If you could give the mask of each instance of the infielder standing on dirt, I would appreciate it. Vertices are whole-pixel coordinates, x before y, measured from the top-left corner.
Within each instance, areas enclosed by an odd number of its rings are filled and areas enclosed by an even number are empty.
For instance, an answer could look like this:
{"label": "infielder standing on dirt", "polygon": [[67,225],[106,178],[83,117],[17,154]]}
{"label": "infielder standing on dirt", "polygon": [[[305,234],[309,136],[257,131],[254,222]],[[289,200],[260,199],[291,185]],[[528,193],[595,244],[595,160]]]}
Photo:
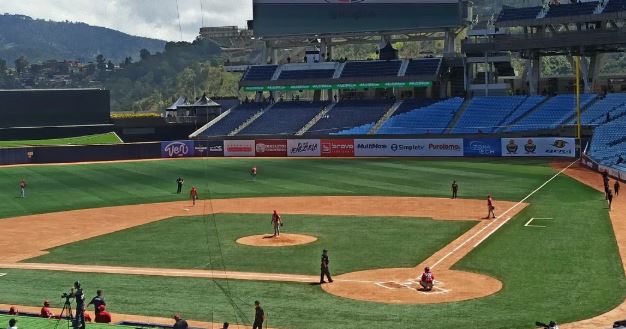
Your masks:
{"label": "infielder standing on dirt", "polygon": [[195,206],[196,201],[198,198],[198,191],[196,187],[194,185],[190,191],[190,197],[192,201],[192,205]]}
{"label": "infielder standing on dirt", "polygon": [[280,228],[282,225],[282,219],[280,215],[278,214],[276,210],[274,210],[271,221],[274,231],[273,237],[277,237],[280,236]]}
{"label": "infielder standing on dirt", "polygon": [[488,194],[487,199],[488,213],[488,217],[487,215],[486,219],[492,218],[496,218],[494,210],[495,210],[495,208],[493,204],[493,200],[491,194]]}
{"label": "infielder standing on dirt", "polygon": [[326,283],[324,280],[325,277],[328,278],[328,282],[332,283],[333,281],[330,274],[329,267],[329,258],[327,252],[329,252],[325,249],[324,248],[321,258],[321,267],[320,284]]}

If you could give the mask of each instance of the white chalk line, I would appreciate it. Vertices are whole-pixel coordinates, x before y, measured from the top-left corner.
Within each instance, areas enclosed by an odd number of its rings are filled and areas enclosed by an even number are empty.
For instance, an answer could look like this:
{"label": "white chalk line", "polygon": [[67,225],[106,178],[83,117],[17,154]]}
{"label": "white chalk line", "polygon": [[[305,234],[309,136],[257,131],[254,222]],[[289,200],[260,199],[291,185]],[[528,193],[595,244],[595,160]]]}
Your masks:
{"label": "white chalk line", "polygon": [[531,217],[528,222],[523,226],[526,227],[536,227],[545,228],[548,226],[541,225],[531,224],[532,221],[537,220],[553,220],[553,218],[539,218]]}
{"label": "white chalk line", "polygon": [[[557,173],[521,200],[498,216],[498,217],[477,232],[451,251],[445,255],[431,266],[431,268],[434,268],[446,259],[483,232],[485,230],[502,218],[507,214],[520,205],[545,186],[572,166],[580,160],[578,159],[571,163],[566,167]],[[474,249],[494,233],[507,222],[512,218],[508,217],[503,223],[498,226],[474,245]]]}

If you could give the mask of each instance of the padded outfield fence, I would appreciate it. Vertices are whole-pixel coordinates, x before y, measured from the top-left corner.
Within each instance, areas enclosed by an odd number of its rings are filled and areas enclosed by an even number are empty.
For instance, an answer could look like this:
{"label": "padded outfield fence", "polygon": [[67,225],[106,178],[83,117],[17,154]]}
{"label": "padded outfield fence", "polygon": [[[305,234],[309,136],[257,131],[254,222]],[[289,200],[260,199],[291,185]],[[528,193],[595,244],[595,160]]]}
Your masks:
{"label": "padded outfield fence", "polygon": [[233,140],[193,140],[105,145],[25,147],[0,149],[0,165],[21,164],[71,163],[80,162],[148,159],[187,157],[576,157],[576,142],[574,138],[551,137],[525,137],[523,138],[451,138],[429,139],[382,139],[378,138],[366,139],[339,138],[333,139],[255,139]]}

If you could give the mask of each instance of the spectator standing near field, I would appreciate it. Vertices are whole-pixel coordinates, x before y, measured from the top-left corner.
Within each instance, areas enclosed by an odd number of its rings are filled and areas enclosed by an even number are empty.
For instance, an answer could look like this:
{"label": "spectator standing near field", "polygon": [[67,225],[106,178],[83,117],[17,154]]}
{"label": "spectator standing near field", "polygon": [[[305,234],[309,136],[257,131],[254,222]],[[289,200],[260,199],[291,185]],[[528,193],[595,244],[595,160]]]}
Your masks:
{"label": "spectator standing near field", "polygon": [[19,183],[20,191],[20,196],[21,198],[25,198],[25,191],[27,184],[25,180],[23,179],[21,179]]}
{"label": "spectator standing near field", "polygon": [[94,306],[94,310],[96,318],[97,319],[99,312],[100,306],[106,305],[105,298],[104,298],[102,290],[97,290],[97,295],[94,297],[92,299],[87,305],[87,307],[88,307],[93,304]]}
{"label": "spectator standing near field", "polygon": [[610,211],[611,209],[613,197],[613,194],[609,189],[608,195],[607,193],[607,198],[609,209]]}
{"label": "spectator standing near field", "polygon": [[614,184],[614,192],[615,196],[618,196],[619,195],[620,185],[618,180],[616,180]]}
{"label": "spectator standing near field", "polygon": [[263,308],[261,306],[259,301],[254,301],[255,307],[255,316],[253,325],[253,329],[262,329],[263,325],[263,323],[265,320],[265,316]]}
{"label": "spectator standing near field", "polygon": [[451,188],[452,190],[452,199],[456,199],[457,197],[458,189],[459,187],[456,181],[453,181]]}
{"label": "spectator standing near field", "polygon": [[180,314],[175,314],[173,317],[175,321],[175,324],[173,325],[173,329],[186,329],[189,327],[187,321],[181,318]]}
{"label": "spectator standing near field", "polygon": [[181,194],[182,192],[183,185],[184,183],[184,179],[180,177],[178,177],[176,181],[177,185],[177,194]]}

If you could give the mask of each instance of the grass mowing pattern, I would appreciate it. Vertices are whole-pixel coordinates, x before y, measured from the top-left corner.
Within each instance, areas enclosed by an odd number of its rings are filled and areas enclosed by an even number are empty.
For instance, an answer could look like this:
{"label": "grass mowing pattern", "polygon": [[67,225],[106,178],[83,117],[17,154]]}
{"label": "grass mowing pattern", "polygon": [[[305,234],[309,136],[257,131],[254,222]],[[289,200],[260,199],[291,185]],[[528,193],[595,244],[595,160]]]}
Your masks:
{"label": "grass mowing pattern", "polygon": [[[408,159],[371,159],[357,160],[345,159],[301,160],[279,159],[189,159],[191,160],[78,165],[74,166],[31,166],[4,168],[0,169],[0,199],[4,201],[0,211],[0,218],[29,214],[86,208],[183,200],[187,199],[187,195],[176,195],[176,177],[183,176],[186,192],[193,185],[200,187],[200,198],[207,198],[209,188],[214,198],[257,197],[261,196],[340,195],[419,196],[450,197],[450,183],[456,179],[460,186],[459,194],[461,198],[484,198],[489,192],[494,193],[495,199],[518,201],[552,175],[553,171],[542,162],[533,160],[499,160],[495,163],[479,160],[457,160],[453,161]],[[18,184],[21,177],[28,181],[27,197],[20,200]],[[258,166],[259,174],[256,182],[250,182],[248,170],[253,166]]]}
{"label": "grass mowing pattern", "polygon": [[[34,329],[49,329],[57,327],[57,328],[62,329],[67,328],[67,320],[62,320],[57,324],[58,320],[52,319],[46,319],[29,317],[21,316],[10,316],[0,315],[0,327],[8,326],[8,323],[11,318],[15,318],[17,321],[17,328]],[[90,329],[101,329],[112,328],[129,329],[133,327],[125,326],[117,326],[102,324],[91,323],[87,323],[87,327]]]}
{"label": "grass mowing pattern", "polygon": [[[566,177],[559,177],[529,199],[530,206],[459,263],[456,267],[493,275],[504,282],[504,290],[493,296],[471,301],[433,305],[386,305],[348,300],[328,295],[317,286],[276,282],[216,281],[230,289],[238,305],[253,318],[253,300],[260,299],[270,317],[270,326],[307,329],[330,328],[336,329],[389,327],[442,329],[455,328],[531,328],[536,320],[565,322],[583,319],[612,309],[626,297],[626,282],[609,220],[603,195]],[[209,160],[209,181],[218,197],[295,194],[423,195],[446,196],[450,179],[460,180],[462,197],[481,197],[492,191],[498,199],[519,200],[555,173],[538,161],[499,161],[495,164],[464,160],[446,161],[420,160],[292,160]],[[211,280],[34,271],[0,270],[9,274],[0,279],[0,302],[37,305],[45,298],[54,299],[78,278],[92,295],[96,289],[104,289],[112,312],[167,316],[177,310],[192,319],[236,322],[231,308],[221,290]],[[57,207],[81,207],[171,198],[176,174],[183,171],[188,182],[203,176],[200,163],[192,160],[128,165],[61,167],[25,167],[0,170],[0,183],[18,184],[14,176],[27,172],[46,181],[38,201],[7,199],[11,205],[22,205],[21,212],[38,212]],[[554,224],[544,229],[522,228],[529,217],[555,217]],[[247,183],[246,168],[257,164],[261,170],[259,184]],[[53,197],[65,186],[69,186],[64,195],[56,197],[62,204],[56,205],[44,197]],[[4,206],[0,211],[4,217],[16,210]],[[90,193],[84,196],[80,188],[87,189]]]}
{"label": "grass mowing pattern", "polygon": [[[413,267],[474,226],[477,222],[449,221],[438,221],[426,219],[402,218],[309,216],[282,215],[285,222],[282,232],[308,234],[318,237],[318,241],[307,245],[280,248],[243,246],[235,242],[238,237],[267,233],[271,234],[268,214],[250,215],[221,214],[216,216],[214,227],[211,217],[183,217],[153,223],[55,248],[49,254],[29,260],[27,262],[59,263],[174,268],[211,268],[253,272],[303,274],[317,275],[319,271],[319,259],[322,249],[330,249],[332,258],[332,269],[335,274],[378,268]],[[220,257],[216,236],[215,225],[218,229],[224,259]]]}
{"label": "grass mowing pattern", "polygon": [[109,133],[99,134],[65,138],[40,140],[22,140],[4,141],[0,141],[0,147],[11,147],[34,146],[66,145],[79,145],[102,144],[118,144],[122,142],[118,136],[115,133],[111,132]]}

